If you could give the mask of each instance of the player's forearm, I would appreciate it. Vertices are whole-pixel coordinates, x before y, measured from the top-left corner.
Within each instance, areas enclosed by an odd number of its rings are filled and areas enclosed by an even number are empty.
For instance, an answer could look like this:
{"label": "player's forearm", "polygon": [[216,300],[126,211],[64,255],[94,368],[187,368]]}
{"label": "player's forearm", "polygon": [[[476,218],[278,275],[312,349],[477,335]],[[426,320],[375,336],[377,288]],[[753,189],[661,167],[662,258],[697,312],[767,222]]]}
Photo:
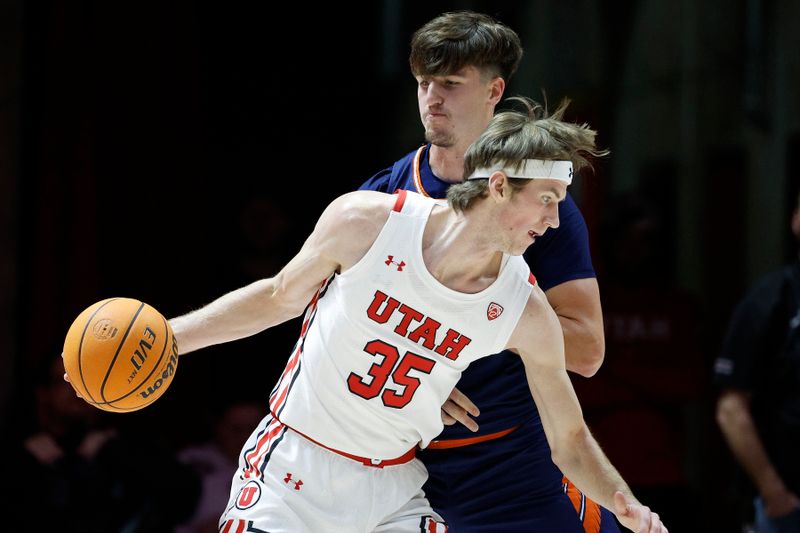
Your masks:
{"label": "player's forearm", "polygon": [[568,438],[553,448],[553,461],[570,480],[577,487],[590,498],[609,510],[614,510],[614,495],[616,491],[620,491],[629,499],[638,503],[627,484],[602,451],[599,445],[585,424]]}
{"label": "player's forearm", "polygon": [[263,330],[292,318],[302,312],[302,308],[289,302],[283,301],[278,293],[275,277],[261,280],[226,294],[200,309],[170,320],[181,354],[185,354],[212,345],[219,344],[251,336]]}
{"label": "player's forearm", "polygon": [[586,377],[591,377],[598,371],[603,362],[605,350],[605,344],[602,323],[597,326],[593,324],[587,324],[585,321],[559,315],[558,318],[564,333],[566,367],[570,371]]}
{"label": "player's forearm", "polygon": [[785,485],[768,456],[760,438],[749,410],[749,403],[740,393],[726,393],[720,399],[717,406],[717,421],[726,440],[733,454],[748,474],[762,495],[766,496],[773,492],[784,491]]}

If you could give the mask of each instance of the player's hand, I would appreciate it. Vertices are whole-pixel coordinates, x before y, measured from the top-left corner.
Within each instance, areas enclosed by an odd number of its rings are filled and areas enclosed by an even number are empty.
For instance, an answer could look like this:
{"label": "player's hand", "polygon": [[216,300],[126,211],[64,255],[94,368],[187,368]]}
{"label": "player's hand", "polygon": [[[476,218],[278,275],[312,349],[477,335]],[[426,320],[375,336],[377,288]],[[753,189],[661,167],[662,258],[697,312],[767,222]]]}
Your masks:
{"label": "player's hand", "polygon": [[615,514],[620,523],[625,527],[637,533],[668,533],[667,529],[661,521],[658,515],[650,510],[650,508],[642,505],[634,500],[628,499],[622,492],[617,491],[614,496],[614,500]]}
{"label": "player's hand", "polygon": [[783,487],[781,490],[777,490],[769,494],[762,493],[762,498],[764,502],[764,510],[767,516],[773,518],[777,518],[789,515],[800,507],[800,500],[797,495]]}
{"label": "player's hand", "polygon": [[[71,385],[71,383],[69,377],[66,372],[63,375],[64,382],[65,381]],[[77,397],[83,399],[83,398],[77,391],[73,386],[73,390],[75,390],[75,393]],[[61,354],[62,360],[64,356],[64,355],[63,351]]]}
{"label": "player's hand", "polygon": [[[66,373],[64,373],[63,376],[64,381],[65,381],[71,385],[71,381]],[[83,398],[77,391],[73,386],[73,390],[74,390],[77,397],[83,399]]]}
{"label": "player's hand", "polygon": [[458,422],[462,424],[475,433],[479,428],[477,422],[470,417],[476,417],[480,415],[480,411],[473,402],[455,387],[442,407],[442,420],[445,425],[452,425]]}

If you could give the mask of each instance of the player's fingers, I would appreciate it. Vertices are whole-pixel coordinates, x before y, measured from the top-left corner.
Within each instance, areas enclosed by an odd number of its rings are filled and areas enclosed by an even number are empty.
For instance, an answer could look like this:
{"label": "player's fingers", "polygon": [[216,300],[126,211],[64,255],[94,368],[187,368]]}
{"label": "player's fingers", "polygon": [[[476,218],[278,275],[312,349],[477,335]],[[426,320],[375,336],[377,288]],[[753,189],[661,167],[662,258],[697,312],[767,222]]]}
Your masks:
{"label": "player's fingers", "polygon": [[[64,381],[65,381],[71,384],[71,381],[67,373],[64,373],[63,376]],[[79,398],[83,399],[83,398],[77,391],[73,386],[73,390],[75,390],[76,396]]]}
{"label": "player's fingers", "polygon": [[662,533],[661,521],[657,513],[652,512],[650,518],[651,524],[648,533]]}
{"label": "player's fingers", "polygon": [[441,411],[441,415],[442,419],[444,425],[450,426],[455,424],[458,421],[452,417],[445,412],[443,408]]}
{"label": "player's fingers", "polygon": [[637,501],[627,498],[622,492],[618,491],[614,495],[614,503],[615,513],[620,522],[627,528],[637,533],[653,533],[653,524],[660,524],[659,519],[653,520],[654,513],[646,506],[641,505]]}
{"label": "player's fingers", "polygon": [[448,415],[474,432],[478,430],[478,425],[469,415],[465,409],[448,399],[442,407],[442,411],[447,415]]}
{"label": "player's fingers", "polygon": [[620,491],[616,491],[614,495],[615,514],[619,516],[628,516],[630,513],[630,507],[624,494]]}
{"label": "player's fingers", "polygon": [[476,405],[465,395],[458,389],[454,387],[448,399],[453,402],[460,407],[473,416],[480,416],[480,411]]}
{"label": "player's fingers", "polygon": [[638,506],[638,509],[635,510],[639,517],[638,521],[640,525],[636,532],[643,533],[653,533],[652,527],[654,523],[653,518],[653,514],[650,509],[646,506]]}

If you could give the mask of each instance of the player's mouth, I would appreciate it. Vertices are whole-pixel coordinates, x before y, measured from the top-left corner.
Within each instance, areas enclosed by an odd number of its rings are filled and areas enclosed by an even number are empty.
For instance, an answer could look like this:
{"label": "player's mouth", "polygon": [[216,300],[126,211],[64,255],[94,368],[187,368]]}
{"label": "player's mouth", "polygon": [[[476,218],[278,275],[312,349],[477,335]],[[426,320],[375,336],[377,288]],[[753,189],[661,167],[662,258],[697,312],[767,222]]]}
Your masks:
{"label": "player's mouth", "polygon": [[528,234],[532,241],[536,241],[534,240],[540,235],[531,229],[528,233]]}
{"label": "player's mouth", "polygon": [[437,112],[428,112],[426,116],[427,119],[444,119],[448,117],[445,113]]}

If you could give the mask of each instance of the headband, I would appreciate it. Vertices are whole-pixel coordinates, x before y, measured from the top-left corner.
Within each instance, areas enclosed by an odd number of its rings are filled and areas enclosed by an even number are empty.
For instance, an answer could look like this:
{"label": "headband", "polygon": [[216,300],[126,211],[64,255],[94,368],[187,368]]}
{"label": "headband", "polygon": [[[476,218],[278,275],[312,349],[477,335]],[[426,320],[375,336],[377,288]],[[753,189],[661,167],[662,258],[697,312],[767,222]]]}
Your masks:
{"label": "headband", "polygon": [[500,164],[494,165],[488,168],[477,168],[466,180],[489,178],[494,172],[499,171],[503,172],[507,177],[531,179],[552,179],[564,182],[568,185],[572,183],[573,170],[572,161],[530,159],[526,159],[518,172],[507,168]]}

